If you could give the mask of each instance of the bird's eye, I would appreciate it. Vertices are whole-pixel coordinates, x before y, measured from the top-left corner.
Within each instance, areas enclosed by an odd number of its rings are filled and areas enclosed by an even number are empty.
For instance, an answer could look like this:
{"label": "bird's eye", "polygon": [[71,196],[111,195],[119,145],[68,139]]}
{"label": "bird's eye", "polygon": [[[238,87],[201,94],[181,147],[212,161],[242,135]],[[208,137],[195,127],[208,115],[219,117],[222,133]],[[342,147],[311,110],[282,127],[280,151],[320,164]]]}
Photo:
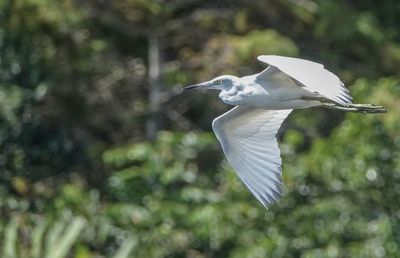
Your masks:
{"label": "bird's eye", "polygon": [[217,84],[222,84],[223,82],[223,80],[221,79],[219,79],[217,80],[216,81]]}

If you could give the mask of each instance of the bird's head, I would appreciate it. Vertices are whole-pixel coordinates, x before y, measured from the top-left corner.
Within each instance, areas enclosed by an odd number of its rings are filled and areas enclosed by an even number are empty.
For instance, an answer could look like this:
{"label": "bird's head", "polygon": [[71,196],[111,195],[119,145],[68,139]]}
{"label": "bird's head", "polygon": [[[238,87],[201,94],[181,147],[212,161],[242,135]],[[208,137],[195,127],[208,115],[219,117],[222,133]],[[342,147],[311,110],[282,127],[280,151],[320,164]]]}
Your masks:
{"label": "bird's head", "polygon": [[210,89],[225,90],[230,89],[233,85],[239,81],[239,78],[235,76],[229,75],[223,75],[215,78],[209,81],[204,82],[188,86],[182,89],[184,90],[199,89]]}

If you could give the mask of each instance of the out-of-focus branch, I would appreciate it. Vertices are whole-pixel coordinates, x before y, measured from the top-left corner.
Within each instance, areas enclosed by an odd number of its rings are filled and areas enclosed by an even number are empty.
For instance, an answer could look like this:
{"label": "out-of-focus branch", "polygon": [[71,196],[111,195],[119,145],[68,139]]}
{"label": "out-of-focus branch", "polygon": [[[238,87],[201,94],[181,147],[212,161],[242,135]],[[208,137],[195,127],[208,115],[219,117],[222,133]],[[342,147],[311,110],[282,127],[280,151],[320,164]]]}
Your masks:
{"label": "out-of-focus branch", "polygon": [[150,140],[155,139],[157,131],[161,129],[163,124],[163,118],[161,110],[161,106],[160,97],[163,91],[163,87],[160,74],[161,66],[161,58],[160,54],[161,50],[159,39],[156,34],[150,34],[148,37],[149,46],[148,55],[148,62],[149,71],[148,69],[149,89],[149,110],[150,114],[147,120],[146,131],[146,137]]}

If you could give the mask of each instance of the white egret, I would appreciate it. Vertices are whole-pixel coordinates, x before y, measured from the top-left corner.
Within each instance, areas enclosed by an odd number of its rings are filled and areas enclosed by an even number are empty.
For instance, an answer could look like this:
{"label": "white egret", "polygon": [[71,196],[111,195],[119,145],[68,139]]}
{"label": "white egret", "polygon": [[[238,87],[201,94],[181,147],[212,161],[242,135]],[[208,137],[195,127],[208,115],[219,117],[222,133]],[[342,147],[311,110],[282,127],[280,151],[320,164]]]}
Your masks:
{"label": "white egret", "polygon": [[266,69],[259,73],[241,78],[230,75],[223,75],[209,81],[185,87],[184,90],[193,89],[215,89],[221,91],[219,95],[222,101],[236,107],[213,120],[212,127],[214,132],[221,145],[227,159],[239,177],[255,197],[266,207],[270,204],[277,201],[282,195],[282,187],[281,160],[276,135],[282,123],[292,110],[319,106],[347,111],[366,113],[381,113],[387,111],[382,107],[369,104],[352,104],[352,98],[342,82],[337,76],[325,69],[321,64],[302,59],[271,55],[261,55],[256,59],[269,65]]}

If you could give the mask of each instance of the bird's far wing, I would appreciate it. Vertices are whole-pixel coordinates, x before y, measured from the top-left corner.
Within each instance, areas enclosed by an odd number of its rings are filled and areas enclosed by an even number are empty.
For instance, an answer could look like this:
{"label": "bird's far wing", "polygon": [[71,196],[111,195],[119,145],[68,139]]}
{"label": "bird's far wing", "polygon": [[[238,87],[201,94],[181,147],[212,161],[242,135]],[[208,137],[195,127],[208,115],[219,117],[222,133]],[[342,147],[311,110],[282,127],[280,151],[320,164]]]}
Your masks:
{"label": "bird's far wing", "polygon": [[258,75],[265,78],[273,71],[277,69],[281,71],[289,76],[299,83],[299,85],[312,93],[316,93],[339,104],[344,105],[351,103],[352,99],[347,88],[345,88],[343,82],[333,73],[325,69],[323,65],[318,63],[302,59],[287,57],[272,55],[261,55],[256,58],[260,61],[269,64],[268,68]]}
{"label": "bird's far wing", "polygon": [[270,204],[277,201],[282,194],[282,185],[281,162],[280,152],[277,141],[276,135],[283,121],[289,114],[293,110],[270,110],[249,108],[248,107],[237,106],[214,120],[212,126],[217,138],[221,144],[224,152],[228,160],[240,178],[251,192],[265,207]]}

